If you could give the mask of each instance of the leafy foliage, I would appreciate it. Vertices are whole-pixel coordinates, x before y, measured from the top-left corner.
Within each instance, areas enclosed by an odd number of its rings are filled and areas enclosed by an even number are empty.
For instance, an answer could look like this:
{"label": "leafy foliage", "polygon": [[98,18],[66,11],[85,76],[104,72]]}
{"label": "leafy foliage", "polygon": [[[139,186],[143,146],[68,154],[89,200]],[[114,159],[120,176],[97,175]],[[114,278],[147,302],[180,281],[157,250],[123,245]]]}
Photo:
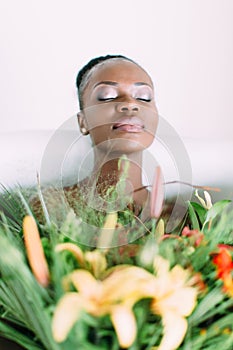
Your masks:
{"label": "leafy foliage", "polygon": [[[41,286],[32,272],[28,252],[24,245],[23,218],[27,215],[33,216],[33,211],[28,202],[29,195],[21,189],[14,193],[6,190],[1,200],[3,209],[0,232],[0,333],[6,337],[12,339],[26,349],[33,350],[62,350],[80,348],[85,350],[112,349],[118,350],[124,348],[135,350],[164,349],[161,344],[165,336],[171,315],[168,302],[161,289],[154,289],[154,294],[147,290],[147,286],[157,286],[157,281],[163,281],[165,290],[176,298],[190,291],[195,292],[196,302],[191,311],[182,314],[179,297],[175,303],[182,322],[187,320],[187,328],[178,345],[165,349],[196,350],[207,349],[211,350],[222,347],[229,350],[233,348],[233,265],[232,260],[233,252],[231,247],[233,243],[233,211],[228,209],[229,201],[222,200],[207,208],[196,202],[188,202],[188,212],[190,224],[174,234],[167,235],[161,231],[161,221],[151,220],[146,227],[137,220],[131,212],[126,210],[124,215],[118,213],[118,224],[121,228],[119,244],[113,248],[97,249],[80,244],[77,238],[88,233],[82,222],[82,214],[79,218],[71,210],[60,226],[49,219],[42,223],[35,217],[40,235],[44,253],[50,269],[50,282],[46,287]],[[60,342],[56,340],[52,325],[61,300],[70,293],[77,298],[78,314],[64,339]],[[121,340],[122,332],[114,321],[115,306],[121,306],[130,308],[135,319],[137,332],[132,341],[127,345]],[[129,230],[135,230],[135,236],[141,237],[129,245],[124,239]],[[98,222],[100,232],[106,221],[106,217],[97,218],[93,217],[94,222]],[[98,286],[108,291],[103,300],[98,298]],[[169,340],[178,337],[174,323],[174,332],[170,329]],[[96,298],[103,301],[96,308],[91,304]],[[59,321],[64,328],[68,316],[64,312],[64,317]],[[223,250],[227,252],[227,261],[221,259]],[[85,214],[92,221],[93,211]],[[87,288],[90,280],[95,289]],[[216,265],[214,257],[218,256],[220,263]],[[177,278],[177,285],[168,281]],[[188,296],[181,304],[188,303]],[[124,326],[130,328],[130,322]],[[82,206],[81,213],[86,210]],[[76,281],[76,272],[79,277]],[[148,279],[148,284],[143,282]],[[141,233],[137,235],[139,229]]]}

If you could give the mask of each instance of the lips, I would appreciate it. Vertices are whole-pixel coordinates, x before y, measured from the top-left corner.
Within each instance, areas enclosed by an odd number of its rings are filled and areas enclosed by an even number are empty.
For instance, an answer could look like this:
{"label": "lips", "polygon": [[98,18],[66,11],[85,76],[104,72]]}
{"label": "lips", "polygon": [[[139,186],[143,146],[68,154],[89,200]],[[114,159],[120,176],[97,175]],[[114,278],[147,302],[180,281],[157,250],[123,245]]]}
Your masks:
{"label": "lips", "polygon": [[128,118],[122,118],[115,123],[113,125],[112,129],[114,130],[128,132],[133,132],[137,133],[138,132],[142,132],[144,129],[144,125],[142,121],[138,118],[136,117],[132,117]]}

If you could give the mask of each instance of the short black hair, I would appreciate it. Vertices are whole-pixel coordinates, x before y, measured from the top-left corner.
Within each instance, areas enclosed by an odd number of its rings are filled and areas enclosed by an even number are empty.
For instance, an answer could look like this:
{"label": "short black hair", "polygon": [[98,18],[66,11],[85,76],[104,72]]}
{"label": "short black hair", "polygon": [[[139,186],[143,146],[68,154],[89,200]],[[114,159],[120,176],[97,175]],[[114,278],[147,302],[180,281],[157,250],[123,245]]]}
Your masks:
{"label": "short black hair", "polygon": [[78,90],[78,94],[80,109],[84,108],[83,107],[83,102],[82,97],[83,93],[82,84],[84,80],[87,76],[91,69],[100,63],[106,61],[106,60],[117,59],[117,58],[126,60],[132,62],[136,64],[133,60],[125,56],[121,55],[107,55],[105,56],[101,56],[91,59],[78,73],[76,80],[76,86]]}

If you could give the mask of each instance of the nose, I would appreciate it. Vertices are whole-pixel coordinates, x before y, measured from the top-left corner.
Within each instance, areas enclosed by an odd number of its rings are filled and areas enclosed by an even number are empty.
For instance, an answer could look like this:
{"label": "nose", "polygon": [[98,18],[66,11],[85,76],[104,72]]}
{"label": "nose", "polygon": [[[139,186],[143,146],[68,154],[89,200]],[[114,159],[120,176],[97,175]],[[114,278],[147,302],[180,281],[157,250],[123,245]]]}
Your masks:
{"label": "nose", "polygon": [[118,112],[139,112],[140,108],[139,105],[138,105],[134,102],[129,102],[123,101],[125,102],[118,102],[116,108]]}

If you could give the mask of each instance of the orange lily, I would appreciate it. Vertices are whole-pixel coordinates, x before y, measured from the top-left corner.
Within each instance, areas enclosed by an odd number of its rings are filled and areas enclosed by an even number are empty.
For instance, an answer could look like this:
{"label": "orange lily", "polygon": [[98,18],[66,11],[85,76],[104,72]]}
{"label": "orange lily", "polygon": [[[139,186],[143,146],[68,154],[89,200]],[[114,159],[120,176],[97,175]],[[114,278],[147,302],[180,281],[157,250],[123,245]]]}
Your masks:
{"label": "orange lily", "polygon": [[222,280],[224,285],[224,289],[229,295],[233,297],[233,280],[232,276],[233,268],[233,263],[231,255],[229,251],[226,247],[220,247],[219,250],[220,250],[218,254],[213,258],[213,262],[217,267],[217,274],[218,278]]}
{"label": "orange lily", "polygon": [[28,260],[29,264],[36,279],[42,286],[46,287],[49,283],[50,278],[49,273],[48,265],[45,257],[39,233],[36,222],[32,216],[26,215],[23,220],[23,227],[24,239]]}

